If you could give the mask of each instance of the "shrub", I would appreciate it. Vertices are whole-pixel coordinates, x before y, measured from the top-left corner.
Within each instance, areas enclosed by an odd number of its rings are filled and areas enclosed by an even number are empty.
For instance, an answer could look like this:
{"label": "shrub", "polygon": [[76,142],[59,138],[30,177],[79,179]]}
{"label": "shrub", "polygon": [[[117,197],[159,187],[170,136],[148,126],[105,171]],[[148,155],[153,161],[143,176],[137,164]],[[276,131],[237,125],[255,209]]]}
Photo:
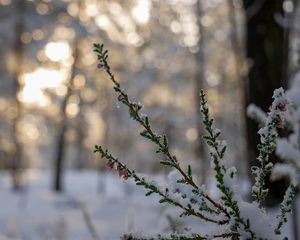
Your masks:
{"label": "shrub", "polygon": [[[299,186],[300,180],[300,114],[300,72],[298,72],[292,80],[292,85],[287,91],[287,97],[289,100],[290,104],[287,105],[287,111],[285,111],[284,116],[286,120],[285,124],[288,130],[289,134],[285,137],[278,137],[276,141],[276,155],[284,161],[281,163],[276,163],[272,172],[272,179],[278,179],[287,176],[290,180],[295,186]],[[247,112],[250,117],[258,122],[261,126],[264,125],[266,114],[258,107],[253,104],[248,106]]]}
{"label": "shrub", "polygon": [[120,84],[115,78],[108,61],[108,50],[104,49],[103,44],[93,44],[99,61],[98,68],[103,69],[107,74],[114,85],[113,89],[117,94],[117,100],[127,106],[131,118],[143,127],[140,135],[153,143],[157,148],[156,152],[163,155],[164,159],[159,163],[171,168],[166,185],[162,187],[140,175],[124,164],[107,150],[100,146],[95,146],[95,152],[100,153],[101,157],[107,159],[107,167],[116,170],[123,179],[133,179],[136,185],[143,187],[147,191],[146,196],[155,194],[160,198],[159,203],[171,205],[181,210],[180,216],[195,217],[202,221],[209,223],[214,228],[209,233],[199,232],[165,236],[159,235],[153,238],[149,238],[141,236],[124,235],[122,239],[170,239],[191,240],[227,238],[232,239],[284,239],[281,235],[281,228],[287,221],[287,213],[291,212],[291,206],[294,195],[294,185],[290,185],[286,192],[275,222],[271,220],[263,205],[268,192],[265,182],[267,176],[273,168],[273,164],[269,162],[269,155],[274,151],[277,135],[277,128],[283,127],[283,114],[286,110],[287,101],[282,88],[274,90],[273,103],[264,120],[264,125],[259,131],[260,139],[258,160],[260,165],[251,169],[256,181],[252,189],[253,202],[245,202],[238,192],[236,186],[236,168],[227,166],[225,161],[226,147],[226,142],[220,139],[221,130],[214,128],[214,120],[211,116],[204,91],[200,91],[201,103],[201,111],[206,132],[203,137],[210,149],[211,166],[214,171],[218,190],[221,195],[221,199],[213,199],[208,193],[204,185],[199,186],[196,182],[190,165],[186,169],[180,165],[178,159],[170,151],[167,136],[156,134],[151,125],[148,116],[142,113],[142,104],[132,101]]}

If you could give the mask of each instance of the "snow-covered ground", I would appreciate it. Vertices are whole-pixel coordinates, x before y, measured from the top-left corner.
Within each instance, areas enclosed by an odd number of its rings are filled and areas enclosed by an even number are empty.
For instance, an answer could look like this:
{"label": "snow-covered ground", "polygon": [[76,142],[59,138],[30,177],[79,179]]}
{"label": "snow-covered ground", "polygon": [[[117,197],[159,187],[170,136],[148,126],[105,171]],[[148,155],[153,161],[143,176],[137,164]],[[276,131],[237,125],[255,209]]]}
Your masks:
{"label": "snow-covered ground", "polygon": [[[95,171],[70,171],[65,174],[64,181],[65,191],[59,195],[51,190],[52,176],[50,172],[43,172],[35,170],[28,170],[25,179],[26,185],[24,190],[18,192],[11,190],[11,178],[9,172],[0,172],[0,240],[16,239],[21,240],[42,240],[46,239],[61,240],[100,240],[111,240],[120,239],[120,236],[129,232],[141,233],[143,235],[151,235],[170,231],[170,223],[167,217],[171,216],[177,223],[179,230],[184,228],[183,220],[176,218],[179,214],[174,210],[158,204],[158,198],[152,197],[145,197],[145,193],[142,189],[138,188],[130,181],[123,181],[114,174],[110,173],[99,173]],[[156,181],[162,177],[155,177]],[[193,225],[200,223],[194,221]]]}
{"label": "snow-covered ground", "polygon": [[[51,182],[52,180],[50,172],[42,172],[34,170],[29,170],[26,175],[26,188],[21,192],[13,192],[10,187],[11,180],[10,175],[6,172],[0,172],[0,240],[16,239],[21,240],[90,240],[98,239],[105,240],[118,240],[122,234],[134,231],[142,232],[146,234],[163,232],[168,229],[169,223],[166,216],[170,214],[170,210],[165,207],[158,204],[155,198],[145,197],[143,190],[137,188],[130,182],[124,182],[115,175],[107,173],[100,174],[93,171],[67,172],[64,179],[65,187],[65,192],[61,194],[54,193],[51,189]],[[289,229],[288,225],[285,230]]]}
{"label": "snow-covered ground", "polygon": [[121,181],[117,176],[108,174],[99,174],[95,172],[88,171],[78,172],[70,172],[66,173],[65,180],[66,191],[61,194],[57,194],[51,191],[51,174],[46,172],[30,171],[26,177],[26,188],[21,192],[15,192],[11,190],[10,185],[11,178],[9,174],[4,172],[0,173],[0,240],[9,239],[35,240],[50,239],[59,239],[86,240],[93,239],[92,235],[93,229],[100,239],[119,239],[121,235],[135,229],[148,232],[158,232],[162,225],[166,226],[167,219],[162,219],[163,208],[158,206],[157,202],[145,197],[143,192],[138,190],[130,183]]}

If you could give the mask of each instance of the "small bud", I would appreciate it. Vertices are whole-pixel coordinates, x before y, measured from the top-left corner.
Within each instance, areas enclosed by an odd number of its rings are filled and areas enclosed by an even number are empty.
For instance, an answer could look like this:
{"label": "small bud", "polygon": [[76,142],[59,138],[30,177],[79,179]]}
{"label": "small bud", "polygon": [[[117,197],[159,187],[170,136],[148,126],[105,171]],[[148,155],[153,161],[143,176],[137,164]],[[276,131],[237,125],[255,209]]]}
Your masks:
{"label": "small bud", "polygon": [[120,178],[124,178],[122,179],[126,180],[128,179],[128,173],[126,168],[120,165],[118,165],[117,168],[118,173]]}
{"label": "small bud", "polygon": [[274,121],[275,121],[275,127],[278,128],[282,129],[283,127],[283,123],[281,118],[280,115],[276,115],[276,117]]}
{"label": "small bud", "polygon": [[104,64],[99,63],[97,66],[97,68],[102,69],[104,66]]}
{"label": "small bud", "polygon": [[106,164],[106,167],[111,170],[114,168],[114,161],[111,159],[109,159]]}
{"label": "small bud", "polygon": [[278,104],[278,109],[283,112],[286,111],[286,107],[287,101],[286,100],[282,102],[283,103]]}
{"label": "small bud", "polygon": [[137,104],[135,103],[131,103],[133,104],[130,104],[129,108],[129,112],[131,117],[135,118],[135,114],[136,116],[138,109],[139,111]]}

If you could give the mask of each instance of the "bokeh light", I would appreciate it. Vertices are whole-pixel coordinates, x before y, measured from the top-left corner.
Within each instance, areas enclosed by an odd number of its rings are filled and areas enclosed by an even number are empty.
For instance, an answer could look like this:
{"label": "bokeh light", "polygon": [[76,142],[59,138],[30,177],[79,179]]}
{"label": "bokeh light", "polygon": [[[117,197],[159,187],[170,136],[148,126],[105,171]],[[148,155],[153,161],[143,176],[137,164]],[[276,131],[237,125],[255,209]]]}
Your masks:
{"label": "bokeh light", "polygon": [[39,105],[44,106],[48,104],[48,100],[44,92],[45,89],[50,88],[59,88],[63,85],[66,78],[66,74],[62,71],[55,70],[51,69],[39,68],[32,72],[26,73],[22,75],[20,81],[23,86],[22,90],[19,94],[19,98],[21,102],[31,104],[35,103]]}
{"label": "bokeh light", "polygon": [[52,61],[58,62],[56,61],[62,61],[68,59],[70,56],[71,51],[69,46],[68,43],[64,42],[50,42],[46,45],[45,52],[46,56]]}
{"label": "bokeh light", "polygon": [[138,0],[136,5],[132,10],[132,14],[134,18],[139,22],[137,23],[144,24],[148,23],[150,16],[150,9],[151,5],[150,0]]}

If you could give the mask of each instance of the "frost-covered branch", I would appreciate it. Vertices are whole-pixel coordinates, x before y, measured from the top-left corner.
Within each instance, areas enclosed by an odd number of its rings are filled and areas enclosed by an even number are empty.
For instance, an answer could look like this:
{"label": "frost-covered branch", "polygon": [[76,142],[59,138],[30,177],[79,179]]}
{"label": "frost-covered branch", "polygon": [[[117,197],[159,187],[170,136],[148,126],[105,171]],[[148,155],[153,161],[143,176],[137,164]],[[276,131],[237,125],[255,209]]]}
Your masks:
{"label": "frost-covered branch", "polygon": [[94,44],[94,50],[97,54],[99,62],[98,67],[104,69],[110,78],[114,85],[114,89],[118,96],[118,101],[122,103],[127,106],[129,111],[130,117],[141,125],[145,129],[139,134],[143,137],[153,142],[157,147],[156,153],[161,153],[167,158],[161,161],[161,164],[176,168],[182,175],[185,182],[191,185],[197,189],[198,187],[192,177],[191,170],[190,166],[188,173],[182,170],[176,157],[170,153],[168,141],[165,135],[162,136],[157,134],[152,128],[150,124],[148,116],[140,112],[142,111],[143,105],[130,100],[127,94],[121,87],[119,82],[115,78],[108,63],[108,50],[103,50],[103,44]]}
{"label": "frost-covered branch", "polygon": [[118,96],[118,101],[122,103],[127,106],[129,111],[130,117],[141,125],[145,129],[139,134],[143,137],[149,140],[154,143],[157,147],[156,153],[161,153],[165,156],[165,160],[159,161],[163,165],[170,166],[171,168],[175,168],[180,173],[182,177],[179,182],[189,185],[193,187],[195,193],[202,196],[219,211],[224,213],[228,219],[229,215],[225,208],[223,207],[206,194],[204,194],[193,180],[192,171],[191,167],[189,165],[187,171],[184,171],[181,167],[176,157],[170,153],[168,141],[166,136],[164,134],[163,136],[159,135],[152,129],[148,116],[140,112],[143,108],[142,104],[132,101],[127,94],[121,87],[119,82],[115,78],[108,63],[108,51],[103,48],[103,44],[94,44],[94,51],[96,52],[99,62],[98,67],[104,69],[110,78],[114,85],[114,89]]}
{"label": "frost-covered branch", "polygon": [[275,172],[271,173],[275,176],[274,177],[282,175],[288,175],[292,182],[295,186],[299,186],[300,180],[300,113],[300,70],[292,80],[292,84],[290,88],[287,92],[287,97],[290,103],[286,112],[285,117],[289,123],[289,130],[290,134],[286,137],[278,138],[277,140],[276,153],[284,162],[279,165],[277,163],[275,166]]}
{"label": "frost-covered branch", "polygon": [[[148,181],[144,178],[135,173],[135,171],[131,170],[125,165],[119,161],[116,157],[112,156],[107,150],[105,150],[100,146],[95,146],[94,152],[99,152],[101,155],[101,157],[107,159],[107,168],[118,170],[119,176],[126,180],[129,178],[133,179],[136,185],[141,186],[147,190],[146,196],[151,196],[149,195],[155,194],[160,197],[159,203],[166,203],[182,209],[182,216],[192,216],[197,217],[204,221],[213,223],[217,225],[222,225],[227,223],[227,220],[220,219],[213,219],[210,215],[206,216],[203,212],[206,211],[209,213],[216,212],[206,205],[206,203],[202,201],[202,208],[195,209],[193,205],[198,203],[196,195],[191,198],[188,196],[181,195],[181,192],[185,192],[180,190],[176,192],[181,198],[176,198],[168,188],[162,189],[157,186],[152,182]],[[197,237],[189,238],[170,238],[173,239],[208,239],[198,234]],[[227,236],[234,235],[238,234],[234,232],[232,233],[225,233],[217,236]],[[143,238],[135,238],[138,239],[145,239]],[[168,239],[166,238],[158,238],[161,239]],[[185,201],[179,201],[183,199]],[[176,182],[179,184],[181,182]],[[190,194],[191,196],[194,194]]]}
{"label": "frost-covered branch", "polygon": [[252,194],[254,201],[261,205],[265,199],[268,194],[268,190],[265,185],[266,177],[272,172],[273,164],[269,160],[269,155],[274,151],[276,144],[276,138],[278,137],[277,128],[283,128],[283,112],[286,111],[286,107],[287,101],[283,89],[279,88],[274,91],[273,98],[273,102],[267,115],[265,126],[261,128],[258,132],[260,136],[260,140],[261,142],[258,146],[259,154],[257,158],[261,166],[257,167],[252,167],[252,172],[255,177],[255,183],[252,189]]}
{"label": "frost-covered branch", "polygon": [[217,140],[221,133],[219,129],[213,129],[214,119],[210,115],[205,94],[202,89],[200,93],[201,103],[201,112],[203,116],[203,122],[208,135],[203,136],[203,137],[210,148],[211,162],[212,167],[215,173],[215,176],[218,183],[217,186],[222,193],[222,197],[221,197],[224,202],[225,206],[229,208],[230,210],[236,225],[241,225],[245,231],[250,233],[251,237],[254,238],[255,234],[251,230],[249,221],[244,219],[240,215],[240,209],[237,201],[234,196],[234,192],[229,183],[228,185],[228,181],[234,177],[236,171],[235,168],[227,168],[224,163],[223,160],[226,150],[226,142]]}
{"label": "frost-covered branch", "polygon": [[[276,225],[275,229],[275,233],[277,234],[281,234],[281,228],[283,225],[283,224],[287,222],[287,214],[292,212],[292,202],[295,195],[295,187],[292,185],[290,185],[287,190],[285,194],[284,198],[281,204],[280,205],[280,211],[276,218],[277,218],[278,222]],[[297,214],[296,212],[295,214]]]}
{"label": "frost-covered branch", "polygon": [[[174,206],[181,210],[180,216],[192,216],[216,226],[211,235],[203,234],[191,234],[163,236],[159,235],[154,238],[150,238],[130,235],[123,235],[123,240],[148,240],[152,239],[169,240],[203,240],[224,238],[253,240],[254,239],[276,239],[275,234],[280,234],[280,229],[286,221],[286,214],[291,211],[291,202],[294,195],[294,187],[292,186],[288,189],[280,208],[280,212],[277,217],[278,221],[277,225],[273,226],[269,223],[267,215],[262,207],[262,203],[268,193],[265,184],[265,179],[272,169],[272,165],[268,160],[270,153],[274,150],[277,134],[276,128],[282,128],[282,115],[286,107],[286,100],[282,89],[275,90],[273,103],[266,118],[260,111],[260,120],[266,120],[259,132],[261,140],[258,159],[261,165],[252,169],[256,180],[252,190],[255,203],[244,202],[234,189],[234,182],[236,171],[235,167],[227,167],[224,160],[226,151],[226,142],[219,139],[221,132],[213,127],[214,120],[210,115],[205,94],[201,90],[201,112],[203,116],[203,121],[207,134],[203,137],[210,148],[211,163],[217,182],[217,187],[221,193],[221,200],[211,198],[204,187],[198,186],[194,180],[190,165],[186,170],[181,167],[178,160],[170,151],[167,137],[156,133],[152,128],[148,117],[140,111],[144,106],[131,100],[115,78],[108,63],[108,51],[104,49],[102,44],[94,44],[94,50],[97,54],[99,63],[98,67],[105,70],[114,85],[114,90],[118,96],[118,101],[127,106],[131,118],[141,125],[143,129],[140,135],[154,143],[157,148],[156,152],[162,154],[165,158],[159,163],[172,169],[168,177],[168,183],[164,186],[159,186],[151,180],[147,180],[129,168],[101,146],[95,146],[95,152],[99,152],[102,158],[107,159],[107,168],[116,170],[125,181],[129,178],[134,180],[135,184],[146,189],[146,197],[155,194],[160,198],[159,202]],[[258,218],[261,223],[256,223]],[[217,226],[222,226],[221,230]]]}
{"label": "frost-covered branch", "polygon": [[[293,84],[286,94],[289,104],[286,105],[286,110],[283,115],[284,115],[285,125],[288,128],[289,134],[287,137],[276,137],[276,154],[279,158],[283,160],[283,163],[276,163],[272,171],[271,179],[275,180],[284,177],[288,177],[295,186],[299,185],[300,179],[300,133],[300,113],[300,102],[299,98],[300,94],[300,73],[298,73],[293,80]],[[259,126],[264,127],[266,123],[267,119],[267,114],[262,110],[258,107],[253,104],[250,104],[247,109],[247,115],[258,122]]]}
{"label": "frost-covered branch", "polygon": [[[264,180],[263,178],[272,170],[271,179],[274,180],[287,175],[290,179],[290,185],[286,191],[277,216],[277,222],[274,231],[277,235],[281,234],[282,225],[287,222],[287,214],[292,212],[292,201],[295,195],[295,186],[299,185],[300,164],[299,159],[300,159],[299,142],[299,114],[296,113],[297,109],[297,101],[300,91],[296,91],[293,89],[287,91],[287,95],[292,102],[288,104],[286,97],[282,89],[279,89],[274,92],[274,100],[264,124],[266,126],[259,131],[261,137],[262,143],[260,146],[260,158],[265,161],[260,161],[262,164],[261,168],[254,168],[254,173],[261,173],[256,175],[256,182],[254,188],[254,193],[260,192],[255,189],[261,181],[262,183],[260,193],[262,193],[260,196],[264,197],[263,193],[267,193],[267,189],[263,188]],[[278,134],[276,128],[281,128],[283,125],[283,117],[289,121],[292,132],[287,138],[278,138]],[[276,154],[286,162],[282,163],[276,163],[273,169],[272,163],[267,163],[268,155],[273,151],[276,146]],[[256,107],[250,106],[248,108],[248,114],[252,112],[253,117],[257,109]],[[258,111],[260,116],[264,116],[263,112]],[[256,118],[259,124],[262,125],[260,119]],[[263,173],[263,166],[265,166],[266,171]],[[259,198],[259,193],[255,196]]]}

